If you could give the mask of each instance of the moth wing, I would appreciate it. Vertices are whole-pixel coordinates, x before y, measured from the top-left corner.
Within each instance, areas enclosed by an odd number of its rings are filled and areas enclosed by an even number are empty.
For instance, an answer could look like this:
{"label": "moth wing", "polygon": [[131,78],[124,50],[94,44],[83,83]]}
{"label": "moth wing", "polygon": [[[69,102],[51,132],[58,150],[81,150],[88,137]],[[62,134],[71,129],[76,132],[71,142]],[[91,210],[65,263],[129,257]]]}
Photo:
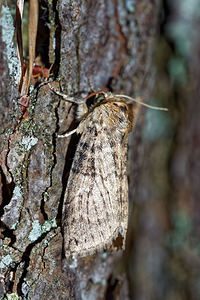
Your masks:
{"label": "moth wing", "polygon": [[93,253],[99,250],[109,248],[113,242],[120,234],[122,238],[122,248],[124,245],[124,240],[126,235],[128,216],[128,188],[126,171],[127,149],[126,144],[122,143],[122,134],[115,129],[110,131],[107,127],[103,128],[97,123],[83,131],[77,148],[68,181],[64,202],[63,222],[64,226],[65,252],[66,256],[85,256]]}

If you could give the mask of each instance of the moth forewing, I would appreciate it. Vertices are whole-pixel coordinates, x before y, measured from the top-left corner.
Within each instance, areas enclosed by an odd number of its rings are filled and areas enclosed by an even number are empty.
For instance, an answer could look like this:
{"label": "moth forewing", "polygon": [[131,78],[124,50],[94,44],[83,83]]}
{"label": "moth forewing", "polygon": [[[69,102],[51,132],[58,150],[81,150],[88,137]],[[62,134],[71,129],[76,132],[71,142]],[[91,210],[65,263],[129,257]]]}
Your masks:
{"label": "moth forewing", "polygon": [[124,248],[128,221],[128,193],[127,170],[127,137],[132,127],[134,118],[133,105],[120,98],[105,94],[105,97],[98,101],[89,110],[78,126],[77,131],[81,136],[75,154],[69,176],[64,200],[63,213],[64,244],[66,257],[81,257],[93,254],[102,250],[108,250],[112,248]]}
{"label": "moth forewing", "polygon": [[[75,99],[57,92],[51,88],[55,92],[61,96],[67,101],[74,103],[78,105],[77,116],[80,122],[78,127],[65,135],[68,136],[75,132],[81,134],[79,142],[77,146],[70,173],[64,198],[63,213],[63,225],[65,253],[66,257],[81,257],[93,254],[103,249],[107,250],[115,248],[124,248],[128,221],[128,193],[127,170],[127,142],[128,134],[135,123],[140,106],[142,105],[152,109],[167,111],[167,108],[152,106],[142,102],[140,98],[133,98],[126,95],[115,95],[101,91],[92,93],[80,102]],[[89,99],[90,105],[86,103]]]}

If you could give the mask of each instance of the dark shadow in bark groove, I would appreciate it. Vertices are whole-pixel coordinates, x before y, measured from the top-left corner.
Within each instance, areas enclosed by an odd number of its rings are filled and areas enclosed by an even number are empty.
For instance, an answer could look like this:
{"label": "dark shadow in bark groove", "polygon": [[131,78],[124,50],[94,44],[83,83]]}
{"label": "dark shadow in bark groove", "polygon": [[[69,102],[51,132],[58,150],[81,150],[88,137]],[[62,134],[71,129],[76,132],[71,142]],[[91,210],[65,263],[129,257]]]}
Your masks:
{"label": "dark shadow in bark groove", "polygon": [[[49,26],[50,28],[49,11],[49,5],[46,0],[41,0],[39,3],[39,12],[38,29],[37,33],[36,50],[36,57],[40,55],[42,63],[44,64],[46,68],[50,68],[51,64],[49,55],[50,33]],[[53,1],[52,6],[55,18],[54,19],[55,34],[54,38],[56,42],[55,45],[55,60],[53,64],[52,70],[52,74],[53,72],[55,79],[58,75],[60,63],[60,55],[61,33],[61,27],[59,19],[59,15],[57,9],[57,2],[59,1],[55,0],[57,1]]]}
{"label": "dark shadow in bark groove", "polygon": [[43,0],[40,0],[39,3],[39,14],[38,27],[36,45],[36,57],[40,55],[41,57],[42,62],[44,63],[45,67],[49,68],[50,67],[49,58],[49,54],[48,56],[49,50],[49,45],[50,33],[49,26],[47,26],[47,24],[49,25],[49,13],[47,1]]}
{"label": "dark shadow in bark groove", "polygon": [[16,271],[18,266],[24,262],[24,265],[23,269],[24,269],[22,273],[21,277],[17,286],[17,291],[19,296],[24,296],[23,292],[22,291],[22,285],[24,282],[24,280],[28,271],[27,269],[28,269],[30,261],[30,255],[32,250],[34,246],[42,241],[46,236],[49,232],[50,231],[43,233],[36,241],[28,245],[26,249],[23,254],[21,261],[17,264],[14,270],[15,273]]}
{"label": "dark shadow in bark groove", "polygon": [[16,238],[16,237],[14,233],[13,234],[14,230],[9,229],[3,222],[0,222],[0,227],[2,230],[1,234],[2,234],[4,239],[5,237],[9,238],[11,240],[9,244],[8,245],[8,246],[13,247],[14,242],[15,244]]}
{"label": "dark shadow in bark groove", "polygon": [[115,300],[115,297],[114,292],[117,285],[118,284],[118,280],[117,279],[113,280],[112,275],[111,275],[108,280],[107,289],[105,295],[105,300]]}
{"label": "dark shadow in bark groove", "polygon": [[[80,136],[76,135],[78,134],[73,134],[69,143],[68,148],[65,159],[65,165],[63,171],[62,182],[62,186],[63,186],[59,204],[58,209],[57,219],[58,225],[59,226],[61,227],[61,232],[63,236],[62,221],[62,213],[64,198],[65,193],[67,185],[69,174],[73,160],[76,150],[77,146]],[[64,256],[64,252],[62,252],[62,256]],[[71,128],[71,126],[69,130],[70,132]]]}
{"label": "dark shadow in bark groove", "polygon": [[57,0],[56,0],[54,1],[53,2],[53,10],[55,14],[55,27],[56,25],[55,36],[56,41],[55,50],[55,61],[52,69],[53,69],[54,76],[57,77],[59,72],[60,62],[60,55],[61,37],[61,25],[59,20],[59,16],[57,8]]}
{"label": "dark shadow in bark groove", "polygon": [[2,183],[2,202],[0,208],[0,217],[2,216],[4,212],[3,208],[7,205],[8,205],[11,199],[12,199],[13,193],[15,186],[15,182],[7,183],[5,174],[4,174],[2,169],[0,165],[1,185]]}
{"label": "dark shadow in bark groove", "polygon": [[55,109],[56,121],[56,129],[54,133],[53,132],[52,141],[53,149],[52,153],[53,157],[53,163],[51,167],[51,170],[50,183],[45,190],[42,195],[41,205],[40,206],[40,210],[44,218],[44,220],[48,220],[48,216],[45,211],[45,203],[44,199],[45,195],[48,190],[52,185],[52,176],[53,170],[57,163],[57,158],[55,152],[56,154],[56,144],[57,134],[59,130],[59,124],[58,126],[59,121],[58,110],[59,103],[58,105]]}

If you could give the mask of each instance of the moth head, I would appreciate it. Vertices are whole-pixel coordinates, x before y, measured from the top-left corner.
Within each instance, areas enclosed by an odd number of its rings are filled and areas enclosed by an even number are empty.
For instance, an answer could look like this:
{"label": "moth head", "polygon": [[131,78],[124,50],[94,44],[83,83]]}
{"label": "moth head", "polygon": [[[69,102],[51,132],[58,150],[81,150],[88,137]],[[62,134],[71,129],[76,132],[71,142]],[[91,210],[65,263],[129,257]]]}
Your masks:
{"label": "moth head", "polygon": [[104,101],[106,97],[104,96],[107,95],[103,92],[99,92],[101,93],[95,94],[91,97],[89,97],[86,99],[86,103],[88,108],[89,109],[96,106],[100,105],[102,102],[103,101]]}

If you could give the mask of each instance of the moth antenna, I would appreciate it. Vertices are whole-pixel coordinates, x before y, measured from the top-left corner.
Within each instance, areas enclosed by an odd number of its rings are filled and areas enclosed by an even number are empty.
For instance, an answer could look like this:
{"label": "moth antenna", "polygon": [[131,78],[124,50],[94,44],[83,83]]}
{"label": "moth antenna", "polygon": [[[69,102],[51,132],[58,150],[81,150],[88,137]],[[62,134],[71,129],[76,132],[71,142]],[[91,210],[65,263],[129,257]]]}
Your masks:
{"label": "moth antenna", "polygon": [[67,134],[62,135],[58,135],[58,138],[63,138],[67,137],[71,135],[77,131],[77,128],[73,130],[66,133]]}
{"label": "moth antenna", "polygon": [[159,107],[150,105],[143,102],[138,99],[142,99],[140,98],[135,98],[137,99],[128,96],[126,95],[115,95],[116,97],[128,99],[132,101],[142,105],[151,109],[164,111],[168,111],[168,109],[164,107]]}
{"label": "moth antenna", "polygon": [[86,101],[78,101],[73,98],[75,97],[71,97],[60,92],[56,90],[49,84],[48,85],[53,92],[58,95],[62,97],[64,101],[71,102],[69,103],[81,104],[85,102]]}
{"label": "moth antenna", "polygon": [[82,100],[85,101],[94,96],[100,94],[98,93],[103,93],[105,95],[107,94],[102,90],[98,90],[100,91],[96,91],[91,93]]}

